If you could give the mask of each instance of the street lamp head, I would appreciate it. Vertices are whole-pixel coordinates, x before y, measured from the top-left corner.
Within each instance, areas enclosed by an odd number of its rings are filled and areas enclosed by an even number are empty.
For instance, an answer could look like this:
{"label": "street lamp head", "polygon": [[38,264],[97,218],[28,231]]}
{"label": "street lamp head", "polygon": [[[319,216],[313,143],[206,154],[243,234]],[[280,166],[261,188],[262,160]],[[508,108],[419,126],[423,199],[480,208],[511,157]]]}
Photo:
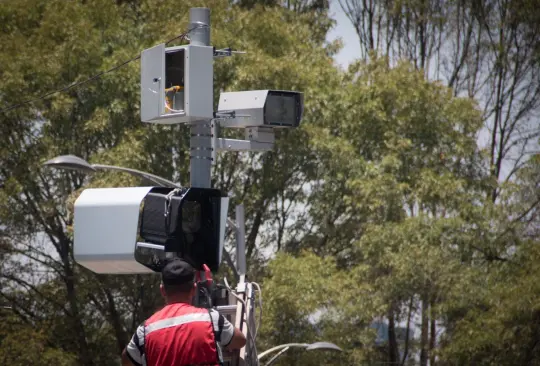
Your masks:
{"label": "street lamp head", "polygon": [[320,349],[331,350],[342,351],[342,349],[336,345],[332,343],[328,342],[314,342],[316,343],[309,344],[306,348],[306,350],[315,350]]}
{"label": "street lamp head", "polygon": [[49,160],[42,165],[54,168],[73,170],[89,173],[95,172],[96,170],[92,165],[83,159],[73,155],[62,155]]}

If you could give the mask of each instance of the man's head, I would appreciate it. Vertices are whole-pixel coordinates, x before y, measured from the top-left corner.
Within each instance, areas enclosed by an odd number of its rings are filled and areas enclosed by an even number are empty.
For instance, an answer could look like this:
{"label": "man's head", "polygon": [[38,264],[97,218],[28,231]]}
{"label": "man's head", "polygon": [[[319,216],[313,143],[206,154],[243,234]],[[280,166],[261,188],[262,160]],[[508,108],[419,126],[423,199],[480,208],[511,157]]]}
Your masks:
{"label": "man's head", "polygon": [[168,302],[172,302],[181,301],[190,302],[195,290],[194,283],[196,271],[194,269],[189,263],[176,257],[164,266],[161,272],[162,283],[161,286],[161,292]]}

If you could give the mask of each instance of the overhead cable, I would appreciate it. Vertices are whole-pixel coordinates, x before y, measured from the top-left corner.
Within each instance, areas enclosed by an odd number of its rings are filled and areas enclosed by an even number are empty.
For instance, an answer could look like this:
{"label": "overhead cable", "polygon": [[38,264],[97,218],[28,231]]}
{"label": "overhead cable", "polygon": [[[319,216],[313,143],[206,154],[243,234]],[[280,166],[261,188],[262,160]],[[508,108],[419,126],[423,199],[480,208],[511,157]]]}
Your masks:
{"label": "overhead cable", "polygon": [[[4,113],[19,107],[39,101],[47,98],[51,96],[71,89],[97,79],[106,74],[114,71],[136,60],[140,59],[140,55],[123,62],[117,65],[112,68],[94,75],[82,81],[74,83],[66,87],[49,92],[39,97],[27,100],[10,106],[0,110],[0,112]],[[165,46],[179,38],[181,42],[192,31],[198,28],[204,27],[207,25],[196,25],[190,29],[186,32],[179,35],[165,42]]]}

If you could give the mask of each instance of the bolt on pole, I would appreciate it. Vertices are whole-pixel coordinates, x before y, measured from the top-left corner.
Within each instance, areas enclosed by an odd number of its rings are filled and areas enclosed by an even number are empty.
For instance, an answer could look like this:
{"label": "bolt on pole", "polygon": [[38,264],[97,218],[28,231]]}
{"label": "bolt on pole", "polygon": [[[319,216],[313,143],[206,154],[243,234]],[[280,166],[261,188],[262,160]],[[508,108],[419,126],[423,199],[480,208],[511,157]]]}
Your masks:
{"label": "bolt on pole", "polygon": [[[191,124],[190,129],[191,136],[190,139],[190,183],[191,187],[206,188],[211,188],[212,147],[213,149],[212,138],[212,129],[211,125],[213,121],[199,121]],[[189,29],[190,44],[200,46],[210,46],[210,9],[206,8],[190,8],[190,20]],[[210,102],[208,107],[213,114],[213,109],[212,98],[209,98]]]}

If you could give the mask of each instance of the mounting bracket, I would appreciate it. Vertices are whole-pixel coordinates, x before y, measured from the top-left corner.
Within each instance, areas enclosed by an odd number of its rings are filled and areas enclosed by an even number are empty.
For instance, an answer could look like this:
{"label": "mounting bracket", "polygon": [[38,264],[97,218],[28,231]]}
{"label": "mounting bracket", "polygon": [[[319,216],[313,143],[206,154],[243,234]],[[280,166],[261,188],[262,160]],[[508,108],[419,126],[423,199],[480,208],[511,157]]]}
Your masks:
{"label": "mounting bracket", "polygon": [[218,119],[214,119],[211,123],[212,145],[212,161],[215,165],[217,152],[224,151],[270,151],[274,148],[275,138],[274,129],[267,127],[250,127],[245,129],[245,140],[237,139],[219,138],[218,136],[219,132]]}

